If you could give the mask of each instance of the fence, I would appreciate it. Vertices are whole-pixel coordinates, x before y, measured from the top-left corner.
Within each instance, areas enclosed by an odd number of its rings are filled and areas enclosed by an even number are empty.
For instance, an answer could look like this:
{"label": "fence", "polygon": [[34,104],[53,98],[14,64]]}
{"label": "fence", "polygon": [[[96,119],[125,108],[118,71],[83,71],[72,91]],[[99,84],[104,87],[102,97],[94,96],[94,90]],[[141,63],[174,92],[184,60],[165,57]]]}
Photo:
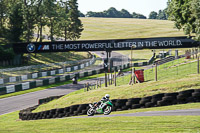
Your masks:
{"label": "fence", "polygon": [[[190,51],[195,51],[190,53],[190,58],[188,58],[186,54],[175,57],[176,56],[170,56],[163,58],[163,54],[156,57],[162,57],[162,59],[161,59],[154,61],[154,64],[150,65],[147,66],[149,67],[146,67],[143,74],[142,75],[138,75],[139,77],[143,76],[144,78],[144,82],[153,81],[159,81],[168,79],[173,78],[180,78],[188,76],[188,75],[200,73],[199,63],[199,59],[198,55],[199,51],[197,50],[192,50]],[[116,71],[117,73],[115,78],[114,73],[107,74],[107,83],[103,82],[102,81],[100,86],[115,85],[115,86],[126,85],[130,84],[132,82],[130,82],[133,76],[132,77],[132,72],[125,72],[121,74]],[[138,82],[136,78],[134,79],[134,83]],[[94,83],[90,86],[96,86],[96,84]],[[93,87],[92,89],[97,89],[97,87]],[[91,90],[89,89],[84,89],[87,90]],[[188,50],[185,51],[188,52]],[[130,64],[127,65],[130,66]]]}
{"label": "fence", "polygon": [[199,59],[187,59],[181,58],[176,60],[160,65],[156,65],[158,64],[152,65],[152,67],[150,69],[145,71],[145,77],[146,81],[151,81],[156,80],[154,81],[161,80],[174,77],[176,76],[177,78],[186,76],[190,74],[194,74],[199,73]]}

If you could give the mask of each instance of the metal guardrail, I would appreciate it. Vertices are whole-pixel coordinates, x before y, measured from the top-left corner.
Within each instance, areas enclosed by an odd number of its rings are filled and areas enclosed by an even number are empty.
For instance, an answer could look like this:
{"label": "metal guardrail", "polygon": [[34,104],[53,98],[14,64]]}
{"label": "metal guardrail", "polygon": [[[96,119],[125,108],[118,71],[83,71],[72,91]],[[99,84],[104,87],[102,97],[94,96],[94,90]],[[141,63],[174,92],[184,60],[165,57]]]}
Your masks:
{"label": "metal guardrail", "polygon": [[[24,81],[30,79],[36,79],[40,77],[53,76],[51,75],[62,74],[66,72],[69,72],[77,70],[82,69],[85,67],[87,67],[93,64],[96,60],[95,61],[95,57],[94,55],[92,59],[83,60],[85,61],[81,63],[80,61],[75,65],[71,64],[71,66],[66,66],[52,70],[38,72],[28,73],[30,74],[25,74],[18,76],[14,77],[13,75],[13,77],[3,78],[0,79],[0,84],[1,86],[5,86],[6,83],[12,83]],[[26,67],[21,67],[22,69],[24,68],[28,68]],[[65,63],[64,61],[63,63]]]}

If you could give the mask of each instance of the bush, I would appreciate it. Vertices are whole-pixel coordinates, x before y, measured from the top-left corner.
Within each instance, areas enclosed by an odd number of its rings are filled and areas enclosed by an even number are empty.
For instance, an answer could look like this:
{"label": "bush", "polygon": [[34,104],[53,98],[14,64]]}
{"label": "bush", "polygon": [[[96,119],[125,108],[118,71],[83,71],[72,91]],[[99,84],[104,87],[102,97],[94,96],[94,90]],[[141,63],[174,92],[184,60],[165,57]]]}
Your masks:
{"label": "bush", "polygon": [[0,61],[6,60],[10,60],[14,58],[15,55],[12,48],[6,49],[2,49],[4,48],[0,47],[0,53],[1,57],[0,55]]}

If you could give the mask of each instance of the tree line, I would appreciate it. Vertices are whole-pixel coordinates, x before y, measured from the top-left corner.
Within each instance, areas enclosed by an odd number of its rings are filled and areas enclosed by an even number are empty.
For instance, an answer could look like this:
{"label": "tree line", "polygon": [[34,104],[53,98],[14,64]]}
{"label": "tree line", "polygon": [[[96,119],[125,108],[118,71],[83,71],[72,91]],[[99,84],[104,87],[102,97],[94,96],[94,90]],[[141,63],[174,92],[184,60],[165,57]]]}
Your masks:
{"label": "tree line", "polygon": [[154,11],[150,12],[149,17],[149,19],[153,19],[166,20],[168,19],[167,8],[163,10],[159,10],[158,13]]}
{"label": "tree line", "polygon": [[[84,14],[80,12],[80,16],[83,17],[99,17],[114,18],[135,18],[142,19],[146,19],[148,18],[144,15],[139,13],[133,12],[132,14],[126,10],[124,9],[123,9],[119,11],[116,8],[112,7],[110,8],[109,9],[102,12],[96,12],[90,11],[86,13],[88,14],[84,15]],[[167,9],[163,10],[159,10],[159,12],[158,13],[154,11],[152,11],[149,15],[149,19],[154,19],[167,20],[167,16],[166,11]]]}
{"label": "tree line", "polygon": [[83,30],[83,25],[80,20],[79,17],[78,5],[77,0],[70,0],[66,1],[58,0],[60,1],[54,0],[0,0],[0,38],[5,40],[8,42],[29,42],[34,40],[42,42],[44,30],[52,42],[55,41],[55,37],[61,37],[67,40],[74,40],[79,39]]}

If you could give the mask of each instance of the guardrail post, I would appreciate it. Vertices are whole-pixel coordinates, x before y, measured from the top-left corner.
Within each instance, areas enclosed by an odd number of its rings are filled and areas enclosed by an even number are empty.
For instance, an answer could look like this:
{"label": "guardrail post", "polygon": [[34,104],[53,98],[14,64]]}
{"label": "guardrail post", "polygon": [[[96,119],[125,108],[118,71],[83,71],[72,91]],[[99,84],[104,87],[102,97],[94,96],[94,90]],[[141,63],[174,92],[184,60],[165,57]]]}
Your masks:
{"label": "guardrail post", "polygon": [[199,57],[198,55],[197,64],[197,73],[199,74],[200,73],[199,68]]}
{"label": "guardrail post", "polygon": [[157,81],[157,63],[155,63],[155,81]]}
{"label": "guardrail post", "polygon": [[113,83],[113,79],[112,70],[111,73],[111,86]]}
{"label": "guardrail post", "polygon": [[135,72],[135,68],[133,68],[132,71],[132,83],[135,84],[135,78],[134,74]]}
{"label": "guardrail post", "polygon": [[87,87],[87,91],[89,91],[89,85],[88,81],[86,85]]}
{"label": "guardrail post", "polygon": [[105,87],[107,87],[107,73],[105,71]]}
{"label": "guardrail post", "polygon": [[98,90],[98,81],[96,81],[96,87]]}
{"label": "guardrail post", "polygon": [[101,89],[101,79],[99,79],[99,85]]}
{"label": "guardrail post", "polygon": [[116,87],[116,71],[114,71],[114,83]]}

